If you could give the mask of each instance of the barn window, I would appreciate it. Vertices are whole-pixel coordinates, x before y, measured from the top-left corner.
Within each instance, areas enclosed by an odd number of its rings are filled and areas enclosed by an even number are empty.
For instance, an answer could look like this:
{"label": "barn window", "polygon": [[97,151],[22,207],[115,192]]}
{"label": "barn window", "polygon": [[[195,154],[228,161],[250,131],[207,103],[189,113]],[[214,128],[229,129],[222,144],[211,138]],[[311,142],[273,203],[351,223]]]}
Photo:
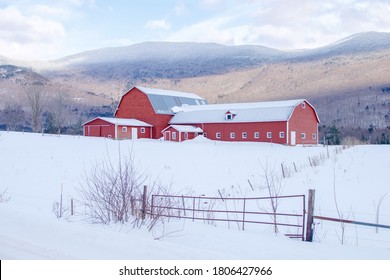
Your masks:
{"label": "barn window", "polygon": [[127,127],[125,126],[122,127],[122,132],[127,132]]}
{"label": "barn window", "polygon": [[188,140],[188,132],[184,132],[184,139],[187,140]]}
{"label": "barn window", "polygon": [[145,133],[145,131],[146,131],[144,127],[141,127],[140,131],[141,133]]}
{"label": "barn window", "polygon": [[216,133],[216,138],[219,139],[221,138],[221,133],[219,132]]}
{"label": "barn window", "polygon": [[306,134],[305,133],[301,133],[301,139],[305,139],[306,138]]}
{"label": "barn window", "polygon": [[236,114],[236,112],[234,111],[229,111],[225,113],[225,120],[232,120]]}
{"label": "barn window", "polygon": [[176,140],[176,132],[172,132],[172,140]]}
{"label": "barn window", "polygon": [[243,132],[242,134],[242,138],[245,139],[247,138],[247,132]]}
{"label": "barn window", "polygon": [[312,134],[312,139],[315,139],[313,140],[317,139],[317,134],[315,133]]}
{"label": "barn window", "polygon": [[230,133],[230,138],[233,139],[235,138],[235,133],[233,132]]}
{"label": "barn window", "polygon": [[272,138],[272,132],[267,132],[267,137],[268,139]]}
{"label": "barn window", "polygon": [[285,133],[283,132],[279,132],[279,138],[284,138],[285,137]]}
{"label": "barn window", "polygon": [[254,138],[257,139],[259,138],[259,132],[254,132]]}
{"label": "barn window", "polygon": [[304,109],[306,104],[305,103],[304,101],[302,104],[302,108]]}

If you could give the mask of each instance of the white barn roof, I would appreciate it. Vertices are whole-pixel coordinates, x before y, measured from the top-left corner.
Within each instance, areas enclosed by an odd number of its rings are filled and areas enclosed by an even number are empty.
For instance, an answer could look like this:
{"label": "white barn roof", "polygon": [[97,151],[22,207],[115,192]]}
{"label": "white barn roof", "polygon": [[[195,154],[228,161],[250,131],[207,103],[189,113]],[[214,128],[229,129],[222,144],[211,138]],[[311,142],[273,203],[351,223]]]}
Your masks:
{"label": "white barn roof", "polygon": [[[295,100],[263,102],[243,103],[220,104],[216,104],[192,106],[184,106],[174,108],[176,115],[171,119],[170,124],[210,123],[232,123],[255,122],[288,121],[295,107],[301,103],[305,102],[311,106],[305,99],[297,99]],[[232,119],[226,119],[226,113],[230,112],[234,115]]]}

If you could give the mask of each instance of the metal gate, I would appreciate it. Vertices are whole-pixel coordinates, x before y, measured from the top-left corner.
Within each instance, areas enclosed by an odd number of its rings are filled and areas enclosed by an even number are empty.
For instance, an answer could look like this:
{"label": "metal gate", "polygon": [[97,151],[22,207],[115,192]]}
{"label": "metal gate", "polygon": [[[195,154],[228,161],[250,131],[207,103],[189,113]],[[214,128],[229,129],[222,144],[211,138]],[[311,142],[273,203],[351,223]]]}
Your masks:
{"label": "metal gate", "polygon": [[240,229],[244,230],[251,225],[269,225],[274,232],[282,233],[291,238],[298,238],[304,240],[305,218],[305,195],[278,196],[276,197],[253,197],[243,198],[221,197],[192,196],[156,195],[152,195],[151,212],[152,217],[169,217],[182,219],[201,220],[210,223],[223,222],[229,225],[234,224]]}

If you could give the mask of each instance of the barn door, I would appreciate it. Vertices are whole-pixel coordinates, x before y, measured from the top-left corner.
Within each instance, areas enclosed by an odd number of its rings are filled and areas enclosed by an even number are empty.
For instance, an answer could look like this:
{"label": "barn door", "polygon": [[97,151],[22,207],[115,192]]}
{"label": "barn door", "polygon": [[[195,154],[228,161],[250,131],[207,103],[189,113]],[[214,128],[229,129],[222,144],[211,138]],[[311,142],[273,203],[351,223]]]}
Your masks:
{"label": "barn door", "polygon": [[291,145],[296,145],[296,131],[291,131]]}
{"label": "barn door", "polygon": [[136,128],[131,128],[131,137],[133,140],[138,139],[138,129]]}
{"label": "barn door", "polygon": [[170,137],[170,131],[165,131],[164,134],[164,140],[166,141],[170,141],[171,140]]}

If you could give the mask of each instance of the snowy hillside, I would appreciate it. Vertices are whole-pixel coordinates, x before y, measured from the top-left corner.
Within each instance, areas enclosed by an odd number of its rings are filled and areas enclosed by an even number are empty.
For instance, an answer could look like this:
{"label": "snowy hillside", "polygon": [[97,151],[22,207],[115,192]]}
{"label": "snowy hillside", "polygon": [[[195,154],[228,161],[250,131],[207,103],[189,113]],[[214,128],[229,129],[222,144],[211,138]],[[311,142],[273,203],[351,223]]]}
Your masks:
{"label": "snowy hillside", "polygon": [[201,138],[181,143],[171,143],[154,140],[122,141],[74,136],[53,136],[37,134],[0,132],[0,193],[3,199],[9,201],[0,203],[0,259],[227,259],[390,259],[390,229],[379,229],[377,234],[374,228],[346,224],[343,246],[340,223],[315,220],[314,242],[310,243],[289,239],[282,234],[274,235],[272,225],[254,225],[244,231],[220,222],[212,225],[206,223],[172,219],[158,224],[150,232],[145,225],[135,229],[131,223],[103,225],[87,223],[82,205],[76,203],[76,215],[72,217],[68,211],[60,220],[53,214],[53,203],[60,201],[62,187],[64,207],[69,207],[71,198],[77,201],[80,183],[93,165],[108,159],[114,163],[118,158],[119,150],[123,156],[132,152],[135,165],[148,175],[147,185],[157,184],[167,186],[171,193],[213,196],[257,197],[268,196],[264,175],[267,170],[277,175],[282,187],[281,195],[307,194],[309,189],[316,189],[315,210],[316,215],[374,223],[380,198],[384,197],[379,209],[379,224],[390,225],[390,188],[388,178],[390,167],[390,146],[306,147],[300,146],[292,147],[261,143],[233,143],[209,141]]}
{"label": "snowy hillside", "polygon": [[[168,42],[145,42],[123,47],[117,47],[93,50],[58,59],[51,62],[69,66],[82,65],[107,64],[127,62],[131,64],[139,61],[159,63],[167,62],[178,63],[200,62],[219,63],[223,68],[233,64],[246,67],[264,62],[275,62],[283,59],[302,58],[315,56],[336,55],[341,55],[364,52],[376,51],[390,48],[390,33],[378,32],[366,32],[353,35],[325,46],[309,50],[293,50],[283,51],[259,45],[228,46],[212,43],[196,43],[186,42],[182,43]],[[225,60],[230,60],[229,62],[221,63]]]}
{"label": "snowy hillside", "polygon": [[390,48],[390,33],[378,32],[365,32],[352,35],[336,42],[330,44],[313,50],[308,50],[304,53],[306,58],[317,57],[335,56],[344,55],[351,55],[361,53],[367,53],[376,51],[385,50]]}
{"label": "snowy hillside", "polygon": [[280,50],[258,45],[229,46],[212,43],[174,42],[144,42],[128,46],[99,49],[83,52],[51,61],[46,70],[50,72],[51,67],[59,67],[60,71],[51,71],[50,75],[61,76],[63,71],[62,66],[69,71],[79,71],[79,75],[83,74],[92,77],[98,77],[108,80],[113,79],[135,79],[135,80],[164,78],[169,79],[177,79],[220,74],[241,69],[249,69],[271,64],[298,62],[316,60],[343,55],[356,55],[369,52],[373,53],[390,49],[390,33],[368,32],[354,35],[329,45],[313,49],[301,50]]}

